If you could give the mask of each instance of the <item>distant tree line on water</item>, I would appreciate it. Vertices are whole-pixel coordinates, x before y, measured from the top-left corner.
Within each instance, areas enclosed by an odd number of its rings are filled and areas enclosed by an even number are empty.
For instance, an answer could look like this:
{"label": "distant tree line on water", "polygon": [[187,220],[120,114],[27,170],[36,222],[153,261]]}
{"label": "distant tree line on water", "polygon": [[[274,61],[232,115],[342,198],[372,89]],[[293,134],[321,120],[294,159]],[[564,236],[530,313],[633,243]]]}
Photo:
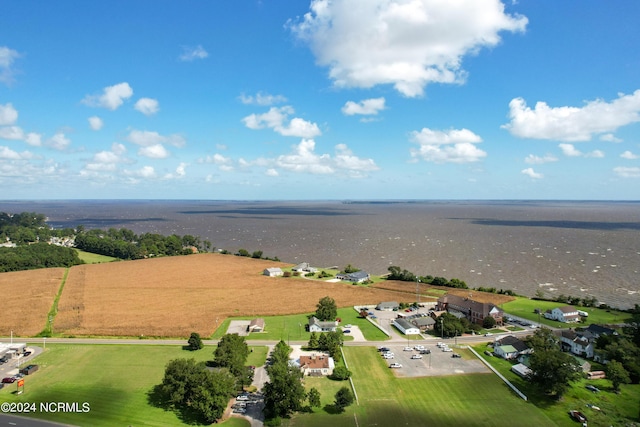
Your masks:
{"label": "distant tree line on water", "polygon": [[390,274],[387,277],[388,280],[394,280],[412,282],[419,282],[436,286],[440,286],[464,289],[468,289],[467,283],[457,278],[449,279],[442,277],[428,275],[424,276],[418,276],[411,272],[405,269],[402,269],[397,266],[390,266],[388,270]]}
{"label": "distant tree line on water", "polygon": [[71,248],[52,245],[45,243],[36,243],[30,245],[20,246],[13,248],[0,248],[0,272],[18,271],[42,268],[61,267],[68,267],[84,263],[78,256],[78,252]]}

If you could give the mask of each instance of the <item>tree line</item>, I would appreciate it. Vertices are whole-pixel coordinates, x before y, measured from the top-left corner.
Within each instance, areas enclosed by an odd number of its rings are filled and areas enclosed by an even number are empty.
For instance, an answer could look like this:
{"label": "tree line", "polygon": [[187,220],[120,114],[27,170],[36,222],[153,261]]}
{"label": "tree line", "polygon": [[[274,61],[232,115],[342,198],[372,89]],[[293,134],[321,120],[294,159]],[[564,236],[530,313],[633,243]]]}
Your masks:
{"label": "tree line", "polygon": [[52,245],[45,243],[35,243],[30,245],[20,246],[13,248],[0,248],[0,272],[18,271],[42,268],[61,267],[69,267],[83,263],[74,249]]}
{"label": "tree line", "polygon": [[468,289],[467,284],[462,280],[456,278],[448,279],[438,276],[433,276],[429,275],[423,276],[418,276],[407,270],[397,266],[388,267],[389,274],[387,277],[388,280],[392,280],[412,282],[419,282],[435,286],[439,286],[464,289]]}

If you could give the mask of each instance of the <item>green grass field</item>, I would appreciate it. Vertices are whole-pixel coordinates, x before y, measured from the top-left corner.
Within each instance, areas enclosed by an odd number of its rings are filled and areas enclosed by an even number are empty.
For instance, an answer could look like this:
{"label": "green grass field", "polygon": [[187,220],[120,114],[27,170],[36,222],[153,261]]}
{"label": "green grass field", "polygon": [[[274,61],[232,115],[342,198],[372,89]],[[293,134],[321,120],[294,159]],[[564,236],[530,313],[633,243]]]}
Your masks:
{"label": "green grass field", "polygon": [[97,254],[83,251],[78,249],[75,249],[78,253],[79,258],[87,264],[104,263],[110,262],[118,260],[118,258],[107,256]]}
{"label": "green grass field", "polygon": [[364,347],[348,347],[344,349],[359,398],[359,405],[354,404],[342,414],[332,414],[331,407],[335,392],[346,383],[334,382],[328,379],[305,379],[305,387],[317,387],[321,391],[322,408],[315,408],[314,414],[298,414],[285,422],[285,426],[327,426],[337,427],[348,426],[488,426],[505,425],[537,427],[555,425],[541,410],[517,397],[510,389],[493,374],[460,375],[440,377],[397,378],[378,355],[374,348]]}
{"label": "green grass field", "polygon": [[[12,384],[0,390],[0,402],[89,402],[90,413],[78,413],[35,414],[36,417],[81,426],[172,426],[187,425],[174,413],[155,407],[148,402],[148,392],[163,379],[165,364],[174,358],[193,358],[199,361],[212,360],[215,347],[209,346],[194,352],[182,350],[181,346],[121,345],[64,345],[48,344],[45,352],[33,361],[40,366],[39,372],[25,378],[24,394],[15,395],[16,385]],[[252,347],[254,351],[249,356],[248,365],[262,365],[266,357],[267,347]]]}
{"label": "green grass field", "polygon": [[[495,368],[527,396],[532,404],[545,409],[545,413],[554,421],[555,425],[574,425],[571,421],[567,422],[569,410],[576,409],[581,411],[589,418],[589,426],[627,425],[632,420],[637,420],[638,412],[638,403],[640,399],[640,385],[621,385],[621,394],[615,394],[612,390],[610,380],[582,380],[574,383],[567,393],[563,396],[562,401],[558,402],[541,393],[529,383],[510,371],[512,363],[498,357],[485,357],[484,352],[489,347],[485,344],[473,348],[480,354]],[[589,384],[594,385],[600,389],[600,393],[595,394],[584,387]],[[596,405],[601,408],[600,412],[589,409],[586,404]],[[594,365],[593,370],[605,369],[599,365]]]}
{"label": "green grass field", "polygon": [[[507,313],[534,321],[538,321],[549,326],[558,327],[574,327],[576,324],[564,324],[559,322],[546,319],[542,315],[538,316],[533,310],[540,309],[543,314],[546,310],[567,305],[566,304],[548,301],[534,300],[518,296],[515,300],[501,305],[501,308]],[[628,313],[612,310],[605,310],[597,308],[579,307],[577,309],[587,312],[589,315],[583,324],[587,325],[592,323],[597,324],[613,324],[625,322],[631,317]]]}
{"label": "green grass field", "polygon": [[[301,314],[282,316],[269,316],[263,317],[265,320],[265,332],[259,333],[251,333],[247,338],[248,341],[255,340],[284,340],[285,342],[292,341],[308,341],[311,334],[304,329],[308,322],[309,314]],[[358,317],[358,313],[352,307],[338,308],[338,317],[342,320],[341,325],[345,325],[350,324],[358,326],[367,340],[372,341],[380,341],[388,339],[387,335],[373,325],[367,320]],[[212,339],[220,339],[227,331],[231,320],[248,320],[255,317],[238,317],[225,320],[212,335]]]}

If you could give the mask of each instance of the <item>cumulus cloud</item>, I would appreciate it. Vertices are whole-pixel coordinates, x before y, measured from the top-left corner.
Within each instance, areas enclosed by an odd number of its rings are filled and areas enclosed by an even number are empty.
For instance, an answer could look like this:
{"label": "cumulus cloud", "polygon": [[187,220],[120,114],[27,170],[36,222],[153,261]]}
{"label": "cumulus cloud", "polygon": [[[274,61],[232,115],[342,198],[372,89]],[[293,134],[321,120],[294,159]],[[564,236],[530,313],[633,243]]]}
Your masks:
{"label": "cumulus cloud", "polygon": [[614,168],[614,173],[615,173],[619,176],[625,178],[640,178],[640,167],[618,167]]}
{"label": "cumulus cloud", "polygon": [[183,46],[182,49],[182,53],[179,57],[179,61],[189,62],[193,61],[197,59],[203,59],[208,57],[208,52],[200,45],[195,47]]}
{"label": "cumulus cloud", "polygon": [[212,156],[208,156],[201,161],[207,163],[211,163],[217,165],[220,170],[225,171],[230,171],[234,170],[233,161],[230,157],[227,157],[217,153]]}
{"label": "cumulus cloud", "polygon": [[60,132],[57,133],[51,138],[47,141],[47,145],[52,148],[56,150],[63,151],[71,144],[71,140],[66,137],[64,133]]}
{"label": "cumulus cloud", "polygon": [[410,150],[411,156],[425,161],[439,163],[466,163],[479,161],[488,154],[474,145],[483,141],[480,137],[468,129],[454,129],[447,131],[432,130],[428,128],[424,128],[420,131],[413,131],[410,136],[411,141],[418,144],[419,148]]}
{"label": "cumulus cloud", "polygon": [[526,168],[521,171],[521,173],[526,175],[533,179],[539,179],[543,178],[543,174],[535,172],[533,168]]}
{"label": "cumulus cloud", "polygon": [[92,107],[100,107],[115,110],[123,104],[125,100],[130,98],[133,94],[133,90],[126,81],[112,86],[104,87],[102,95],[88,95],[81,101],[85,104]]}
{"label": "cumulus cloud", "polygon": [[138,150],[138,154],[145,157],[159,159],[167,158],[170,154],[162,144],[155,144],[151,145],[142,147]]}
{"label": "cumulus cloud", "polygon": [[[619,94],[619,97],[611,102],[606,102],[600,99],[588,102],[582,107],[551,107],[544,102],[536,102],[535,109],[530,109],[523,98],[515,98],[509,103],[510,113],[509,112],[510,122],[502,126],[515,136],[522,138],[557,140],[570,142],[587,141],[591,140],[595,134],[610,133],[623,126],[640,121],[640,90],[636,90],[632,95]],[[615,137],[604,135],[604,140],[616,141]]]}
{"label": "cumulus cloud", "polygon": [[157,113],[159,110],[159,103],[156,99],[148,98],[141,98],[135,103],[134,107],[136,110],[142,113],[147,116],[150,116]]}
{"label": "cumulus cloud", "polygon": [[181,162],[177,167],[173,173],[169,173],[164,176],[165,179],[178,179],[183,177],[186,176],[186,169],[187,163]]}
{"label": "cumulus cloud", "polygon": [[531,154],[525,158],[525,163],[530,164],[541,164],[558,161],[558,158],[552,155],[548,154],[545,155],[541,157]]}
{"label": "cumulus cloud", "polygon": [[275,161],[276,166],[286,170],[300,173],[323,174],[332,174],[338,172],[342,172],[354,177],[360,177],[366,175],[367,172],[375,171],[379,169],[372,159],[362,159],[356,156],[350,151],[346,145],[340,144],[336,146],[336,155],[332,158],[330,154],[317,154],[315,151],[315,141],[308,139],[303,139],[299,144],[293,147],[293,152],[285,155],[278,156]]}
{"label": "cumulus cloud", "polygon": [[93,116],[88,118],[89,125],[91,129],[95,131],[100,130],[103,126],[104,125],[103,121],[100,117],[96,116]]}
{"label": "cumulus cloud", "polygon": [[464,81],[465,73],[461,65],[464,56],[477,53],[481,48],[495,46],[500,42],[500,31],[524,31],[527,24],[527,17],[505,14],[504,7],[500,0],[462,0],[455,2],[431,0],[312,0],[309,12],[296,22],[289,22],[290,29],[301,40],[308,43],[319,65],[329,67],[329,76],[337,87],[358,87],[367,88],[381,84],[392,84],[396,90],[408,97],[421,96],[428,83],[459,83]]}
{"label": "cumulus cloud", "polygon": [[635,154],[628,150],[627,150],[620,155],[620,157],[625,159],[634,160],[640,158],[640,156]]}
{"label": "cumulus cloud", "polygon": [[275,177],[279,176],[279,174],[277,170],[272,168],[268,169],[267,170],[265,173],[266,175],[271,177]]}
{"label": "cumulus cloud", "polygon": [[117,170],[118,164],[123,163],[127,163],[128,161],[125,156],[126,152],[126,147],[122,144],[114,142],[111,147],[111,150],[106,150],[98,152],[86,163],[84,168],[81,172],[82,175],[92,175],[94,176],[102,172],[112,172]]}
{"label": "cumulus cloud", "polygon": [[[123,171],[125,175],[134,178],[143,178],[147,179],[156,177],[155,169],[151,166],[144,166],[137,170],[125,170]],[[133,181],[136,182],[136,180]]]}
{"label": "cumulus cloud", "polygon": [[28,145],[33,146],[41,146],[42,144],[41,139],[41,135],[36,133],[31,132],[26,135],[24,140]]}
{"label": "cumulus cloud", "polygon": [[261,114],[252,114],[242,119],[246,127],[256,130],[266,128],[271,128],[276,132],[284,136],[291,136],[305,138],[313,138],[322,134],[317,124],[305,120],[300,118],[296,117],[288,121],[288,116],[294,113],[293,107],[288,106],[281,107],[271,107],[268,112]]}
{"label": "cumulus cloud", "polygon": [[25,136],[24,132],[21,127],[15,126],[0,127],[0,139],[13,140],[24,140]]}
{"label": "cumulus cloud", "polygon": [[28,151],[25,151],[21,153],[15,151],[5,146],[0,146],[0,159],[7,160],[27,160],[33,158],[33,154]]}
{"label": "cumulus cloud", "polygon": [[584,157],[597,158],[601,158],[605,157],[605,153],[600,150],[596,150],[589,152],[585,153],[575,148],[575,146],[571,144],[563,143],[564,144],[559,144],[559,146],[565,156],[572,157]]}
{"label": "cumulus cloud", "polygon": [[0,46],[0,82],[10,85],[14,81],[14,77],[15,71],[13,67],[14,60],[20,57],[20,54],[16,51],[5,46]]}
{"label": "cumulus cloud", "polygon": [[281,95],[270,95],[272,94],[258,92],[256,95],[249,95],[241,94],[239,98],[243,104],[251,105],[268,106],[280,103],[286,102],[287,98]]}
{"label": "cumulus cloud", "polygon": [[603,141],[618,143],[622,142],[622,139],[616,137],[615,135],[608,133],[609,134],[604,134],[599,137],[600,140]]}
{"label": "cumulus cloud", "polygon": [[8,103],[4,105],[0,105],[0,126],[12,125],[16,122],[18,118],[18,114],[17,110],[13,107],[11,103]]}
{"label": "cumulus cloud", "polygon": [[160,144],[168,144],[176,147],[180,147],[184,146],[186,142],[184,138],[177,134],[173,134],[166,136],[164,136],[154,131],[148,131],[132,130],[127,137],[128,141],[141,146],[148,146]]}
{"label": "cumulus cloud", "polygon": [[346,115],[377,115],[379,111],[384,110],[385,108],[385,100],[384,96],[379,98],[375,98],[367,99],[361,101],[357,103],[353,101],[347,101],[343,107],[341,111]]}

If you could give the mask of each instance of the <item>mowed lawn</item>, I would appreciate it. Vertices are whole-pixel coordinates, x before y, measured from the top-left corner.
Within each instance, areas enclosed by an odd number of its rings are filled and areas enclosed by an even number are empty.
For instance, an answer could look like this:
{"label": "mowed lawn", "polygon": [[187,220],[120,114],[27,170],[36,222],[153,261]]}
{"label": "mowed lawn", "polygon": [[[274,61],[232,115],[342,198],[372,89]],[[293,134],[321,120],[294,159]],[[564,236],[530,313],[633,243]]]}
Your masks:
{"label": "mowed lawn", "polygon": [[[456,375],[439,377],[396,378],[373,347],[345,347],[344,349],[359,399],[359,405],[354,404],[342,414],[332,414],[330,406],[315,409],[315,414],[297,414],[290,420],[286,420],[286,426],[328,426],[336,427],[347,426],[492,426],[500,425],[519,426],[545,426],[556,425],[541,410],[517,397],[508,387],[493,374]],[[306,387],[317,387],[322,395],[323,406],[331,404],[336,390],[349,382],[337,383],[327,379],[306,380]]]}
{"label": "mowed lawn", "polygon": [[[260,333],[251,333],[246,337],[248,341],[257,340],[309,341],[310,333],[306,331],[309,317],[312,313],[277,316],[261,316],[265,321],[265,331]],[[338,316],[342,321],[339,325],[343,327],[348,324],[359,326],[366,340],[373,341],[381,341],[389,339],[387,335],[374,325],[368,320],[359,317],[359,313],[352,307],[338,308]],[[248,320],[256,317],[244,317],[235,317],[225,320],[212,336],[213,339],[220,339],[223,335],[227,333],[229,325],[232,320]],[[349,340],[348,335],[344,340]]]}
{"label": "mowed lawn", "polygon": [[[507,313],[534,321],[538,321],[549,326],[558,327],[575,327],[575,325],[569,324],[563,324],[556,321],[545,319],[542,314],[547,310],[568,305],[567,304],[549,301],[535,300],[518,296],[515,300],[502,304],[501,308]],[[587,312],[589,315],[585,320],[585,325],[592,324],[616,324],[629,320],[631,314],[614,310],[606,310],[597,308],[585,307],[575,307],[579,310]],[[540,316],[533,311],[536,309],[542,310]]]}
{"label": "mowed lawn", "polygon": [[[196,352],[182,350],[181,346],[151,345],[65,345],[47,344],[47,350],[32,362],[40,366],[39,371],[25,378],[25,392],[21,395],[14,394],[16,384],[7,385],[0,392],[0,401],[23,402],[89,402],[90,413],[78,413],[34,414],[37,417],[80,426],[174,426],[187,425],[174,413],[154,406],[148,402],[148,392],[163,379],[165,366],[170,360],[178,358],[193,358],[199,361],[212,360],[215,347],[210,345]],[[255,347],[247,364],[263,364],[266,357],[266,347]]]}

